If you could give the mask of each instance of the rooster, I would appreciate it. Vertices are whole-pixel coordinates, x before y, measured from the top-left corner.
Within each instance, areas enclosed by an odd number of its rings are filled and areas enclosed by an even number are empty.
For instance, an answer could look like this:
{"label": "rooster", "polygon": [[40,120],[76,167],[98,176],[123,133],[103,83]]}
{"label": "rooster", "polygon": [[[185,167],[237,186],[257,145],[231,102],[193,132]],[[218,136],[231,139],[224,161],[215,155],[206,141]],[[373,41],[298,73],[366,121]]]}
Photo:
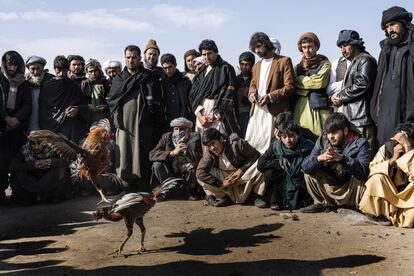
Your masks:
{"label": "rooster", "polygon": [[75,162],[77,169],[75,173],[75,176],[82,178],[86,177],[92,184],[101,196],[101,200],[98,205],[103,202],[112,203],[104,194],[101,187],[98,176],[101,175],[105,175],[111,177],[118,185],[123,181],[114,174],[105,173],[105,171],[109,161],[109,154],[107,146],[112,140],[112,136],[110,130],[110,122],[106,119],[98,121],[98,124],[92,127],[82,147],[71,141],[61,134],[58,134],[48,130],[39,130],[30,135],[32,137],[44,141],[50,145],[50,146],[61,158],[70,162]]}
{"label": "rooster", "polygon": [[103,218],[109,221],[119,221],[123,219],[127,228],[127,237],[123,241],[118,249],[108,254],[109,255],[116,254],[120,255],[122,253],[124,246],[131,236],[133,232],[134,223],[138,225],[141,231],[141,245],[137,253],[141,253],[145,251],[144,242],[146,230],[143,220],[144,215],[155,205],[157,192],[147,193],[139,192],[137,193],[130,193],[122,195],[119,199],[115,200],[110,206],[102,207],[93,212],[93,215],[96,221]]}

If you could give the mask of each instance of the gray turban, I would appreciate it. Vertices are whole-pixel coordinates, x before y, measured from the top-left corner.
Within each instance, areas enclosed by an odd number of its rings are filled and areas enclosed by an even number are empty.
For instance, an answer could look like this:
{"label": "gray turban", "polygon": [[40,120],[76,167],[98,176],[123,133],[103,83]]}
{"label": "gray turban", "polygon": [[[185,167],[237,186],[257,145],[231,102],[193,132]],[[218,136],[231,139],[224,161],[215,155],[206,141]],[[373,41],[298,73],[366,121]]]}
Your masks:
{"label": "gray turban", "polygon": [[29,57],[28,57],[25,64],[26,64],[26,67],[28,67],[33,64],[40,64],[44,66],[45,66],[47,62],[44,58],[34,55]]}
{"label": "gray turban", "polygon": [[184,117],[180,117],[171,121],[170,126],[173,127],[184,127],[192,129],[193,123]]}
{"label": "gray turban", "polygon": [[271,37],[272,38],[269,38],[276,50],[275,49],[276,54],[278,54],[279,55],[281,51],[281,45],[279,41],[275,38]]}
{"label": "gray turban", "polygon": [[85,66],[85,72],[89,66],[93,66],[98,68],[101,69],[101,65],[98,60],[90,58],[90,59],[86,61]]}

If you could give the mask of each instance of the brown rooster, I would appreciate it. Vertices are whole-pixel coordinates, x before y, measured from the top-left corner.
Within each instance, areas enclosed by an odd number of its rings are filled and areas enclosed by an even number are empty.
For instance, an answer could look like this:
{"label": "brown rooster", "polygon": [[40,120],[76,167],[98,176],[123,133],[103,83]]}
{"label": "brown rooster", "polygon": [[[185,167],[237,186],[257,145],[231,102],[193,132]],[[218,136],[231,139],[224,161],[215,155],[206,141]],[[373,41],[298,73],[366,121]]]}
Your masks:
{"label": "brown rooster", "polygon": [[111,203],[111,201],[106,197],[101,188],[98,178],[99,175],[106,175],[110,177],[119,184],[122,180],[117,177],[113,174],[105,173],[105,170],[109,161],[109,155],[107,147],[112,138],[110,131],[109,122],[107,119],[102,119],[95,127],[91,129],[84,143],[83,148],[68,139],[63,135],[46,130],[39,130],[32,134],[32,137],[47,142],[51,147],[61,158],[70,162],[76,162],[77,166],[77,172],[74,174],[81,178],[86,177],[94,186],[101,196],[102,200],[98,204],[98,205],[103,202]]}
{"label": "brown rooster", "polygon": [[96,220],[103,218],[110,221],[119,221],[123,218],[127,229],[127,236],[121,244],[119,248],[108,254],[121,254],[124,246],[131,236],[133,232],[134,222],[138,225],[141,231],[141,246],[137,253],[141,253],[145,251],[144,242],[146,230],[143,221],[143,216],[156,204],[156,192],[148,193],[138,192],[140,193],[129,193],[124,195],[117,200],[116,200],[109,206],[100,208],[95,212],[92,213]]}

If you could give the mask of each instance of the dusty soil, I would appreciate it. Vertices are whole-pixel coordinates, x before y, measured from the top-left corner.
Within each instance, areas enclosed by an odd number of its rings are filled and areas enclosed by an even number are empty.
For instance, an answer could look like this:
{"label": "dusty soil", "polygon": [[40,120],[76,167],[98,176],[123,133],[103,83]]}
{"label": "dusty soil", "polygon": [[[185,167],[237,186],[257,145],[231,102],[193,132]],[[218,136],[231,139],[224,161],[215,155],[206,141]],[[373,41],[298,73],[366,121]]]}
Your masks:
{"label": "dusty soil", "polygon": [[124,256],[108,256],[107,253],[117,248],[126,234],[123,222],[96,222],[85,211],[95,210],[98,197],[73,199],[57,205],[13,206],[0,206],[0,274],[15,275],[231,275],[345,275],[353,274],[364,275],[414,275],[413,259],[414,253],[414,230],[368,224],[355,226],[348,224],[343,214],[334,213],[312,214],[294,213],[299,220],[293,220],[291,214],[280,214],[267,209],[259,209],[253,206],[231,206],[223,208],[205,207],[202,201],[170,201],[157,204],[147,215],[144,221],[147,228],[146,247],[148,251],[140,255],[132,251],[139,248],[140,231],[137,227],[132,238],[126,245]]}

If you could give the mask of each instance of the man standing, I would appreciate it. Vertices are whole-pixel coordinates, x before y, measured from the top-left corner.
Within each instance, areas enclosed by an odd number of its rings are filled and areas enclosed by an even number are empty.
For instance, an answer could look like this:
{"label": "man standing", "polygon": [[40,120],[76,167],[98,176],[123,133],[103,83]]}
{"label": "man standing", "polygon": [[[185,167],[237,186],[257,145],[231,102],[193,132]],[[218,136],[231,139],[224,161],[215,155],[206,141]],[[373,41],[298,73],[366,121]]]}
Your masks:
{"label": "man standing", "polygon": [[56,74],[55,78],[45,83],[43,87],[42,92],[39,97],[39,125],[40,129],[45,129],[61,133],[73,142],[78,143],[86,134],[87,129],[86,123],[82,115],[79,111],[79,106],[86,104],[86,101],[82,94],[80,87],[76,82],[68,78],[69,61],[63,56],[57,56],[54,61],[54,69]]}
{"label": "man standing", "polygon": [[242,138],[245,138],[246,131],[249,120],[250,103],[248,99],[248,92],[252,78],[252,68],[255,63],[255,59],[254,55],[250,52],[243,52],[239,57],[240,74],[236,77],[237,85],[237,92],[238,110],[240,129]]}
{"label": "man standing", "polygon": [[233,67],[220,57],[216,43],[212,40],[206,39],[201,42],[199,46],[199,51],[204,58],[206,63],[200,70],[193,80],[193,85],[189,97],[192,110],[196,116],[196,131],[201,134],[206,128],[215,128],[224,133],[230,134],[234,132],[239,134],[239,128],[237,118],[235,96],[235,72]]}
{"label": "man standing", "polygon": [[150,150],[154,148],[161,135],[161,128],[164,124],[164,116],[162,104],[162,99],[158,79],[151,71],[146,69],[141,66],[141,51],[139,47],[134,45],[128,45],[124,51],[126,65],[120,75],[117,75],[113,81],[108,101],[109,106],[114,122],[116,129],[115,140],[119,149],[116,153],[116,168],[118,176],[125,180],[132,186],[138,187],[141,190],[148,189],[151,173],[151,166],[148,158]]}
{"label": "man standing", "polygon": [[414,121],[414,43],[414,25],[411,24],[412,18],[412,14],[401,7],[394,6],[383,12],[381,26],[385,33],[387,38],[380,42],[381,50],[380,56],[378,62],[378,71],[376,81],[370,106],[371,110],[371,115],[377,127],[377,137],[380,145],[384,144],[387,140],[391,138],[398,124],[407,121]]}
{"label": "man standing", "polygon": [[158,66],[157,67],[159,57],[160,55],[160,50],[158,46],[156,41],[152,39],[150,39],[147,44],[144,51],[144,60],[143,62],[144,68],[153,71],[158,78],[160,78],[163,72],[162,68]]}
{"label": "man standing", "polygon": [[310,155],[305,158],[302,163],[302,167],[308,192],[312,196],[314,203],[300,210],[304,213],[311,213],[322,212],[327,208],[341,206],[349,206],[357,208],[365,188],[364,183],[369,171],[369,164],[371,157],[371,152],[367,140],[361,135],[353,124],[349,122],[343,114],[335,112],[327,118],[324,131],[317,141]]}
{"label": "man standing", "polygon": [[300,62],[295,68],[296,75],[295,82],[296,93],[297,99],[294,112],[294,118],[301,126],[309,129],[317,135],[321,135],[326,118],[330,115],[330,105],[326,90],[329,80],[330,69],[331,65],[327,57],[317,53],[320,47],[320,41],[316,34],[311,32],[306,32],[299,37],[298,44],[298,49],[302,54],[302,58]]}
{"label": "man standing", "polygon": [[0,202],[5,200],[5,191],[9,185],[8,172],[8,168],[12,158],[16,155],[20,148],[26,141],[25,133],[27,129],[32,107],[29,84],[25,81],[24,73],[25,69],[24,61],[20,54],[15,51],[8,51],[2,56],[1,63],[0,86]]}
{"label": "man standing", "polygon": [[68,77],[73,80],[80,86],[82,81],[86,79],[85,74],[84,65],[85,67],[85,61],[83,57],[79,55],[70,55],[67,57],[69,64],[69,68]]}
{"label": "man standing", "polygon": [[339,34],[337,44],[341,49],[343,55],[346,59],[351,61],[346,73],[342,86],[339,92],[335,92],[331,97],[333,104],[338,107],[342,106],[342,111],[349,121],[354,124],[368,141],[371,147],[375,146],[375,132],[374,127],[369,110],[369,101],[371,97],[375,82],[377,65],[375,60],[365,49],[364,42],[357,32],[352,30],[342,30]]}
{"label": "man standing", "polygon": [[86,100],[88,104],[80,107],[82,113],[88,114],[88,125],[89,125],[104,118],[110,118],[109,110],[106,98],[108,96],[110,88],[109,84],[104,75],[102,71],[100,63],[95,59],[89,59],[85,65],[85,69],[87,78],[81,82],[81,89]]}
{"label": "man standing", "polygon": [[246,133],[246,140],[261,153],[264,153],[270,145],[274,130],[274,117],[280,113],[289,110],[290,106],[290,99],[294,92],[294,72],[292,63],[290,58],[276,54],[274,45],[265,33],[259,32],[253,34],[250,40],[250,49],[263,59],[253,66],[253,78],[249,90],[249,100],[254,106],[252,107],[251,116]]}
{"label": "man standing", "polygon": [[32,56],[27,59],[26,63],[26,67],[27,67],[29,71],[26,75],[26,80],[30,86],[32,101],[32,110],[30,118],[28,132],[39,130],[39,97],[44,83],[49,80],[53,79],[54,75],[45,72],[44,67],[46,65],[46,61],[44,58],[36,56]]}
{"label": "man standing", "polygon": [[191,107],[188,100],[188,96],[191,89],[191,81],[179,71],[176,68],[177,65],[175,56],[171,54],[164,54],[161,58],[161,64],[164,72],[161,78],[161,85],[162,93],[165,103],[166,111],[165,111],[167,120],[166,124],[168,124],[174,119],[180,117],[184,117],[188,119],[193,120],[194,116],[191,110]]}

